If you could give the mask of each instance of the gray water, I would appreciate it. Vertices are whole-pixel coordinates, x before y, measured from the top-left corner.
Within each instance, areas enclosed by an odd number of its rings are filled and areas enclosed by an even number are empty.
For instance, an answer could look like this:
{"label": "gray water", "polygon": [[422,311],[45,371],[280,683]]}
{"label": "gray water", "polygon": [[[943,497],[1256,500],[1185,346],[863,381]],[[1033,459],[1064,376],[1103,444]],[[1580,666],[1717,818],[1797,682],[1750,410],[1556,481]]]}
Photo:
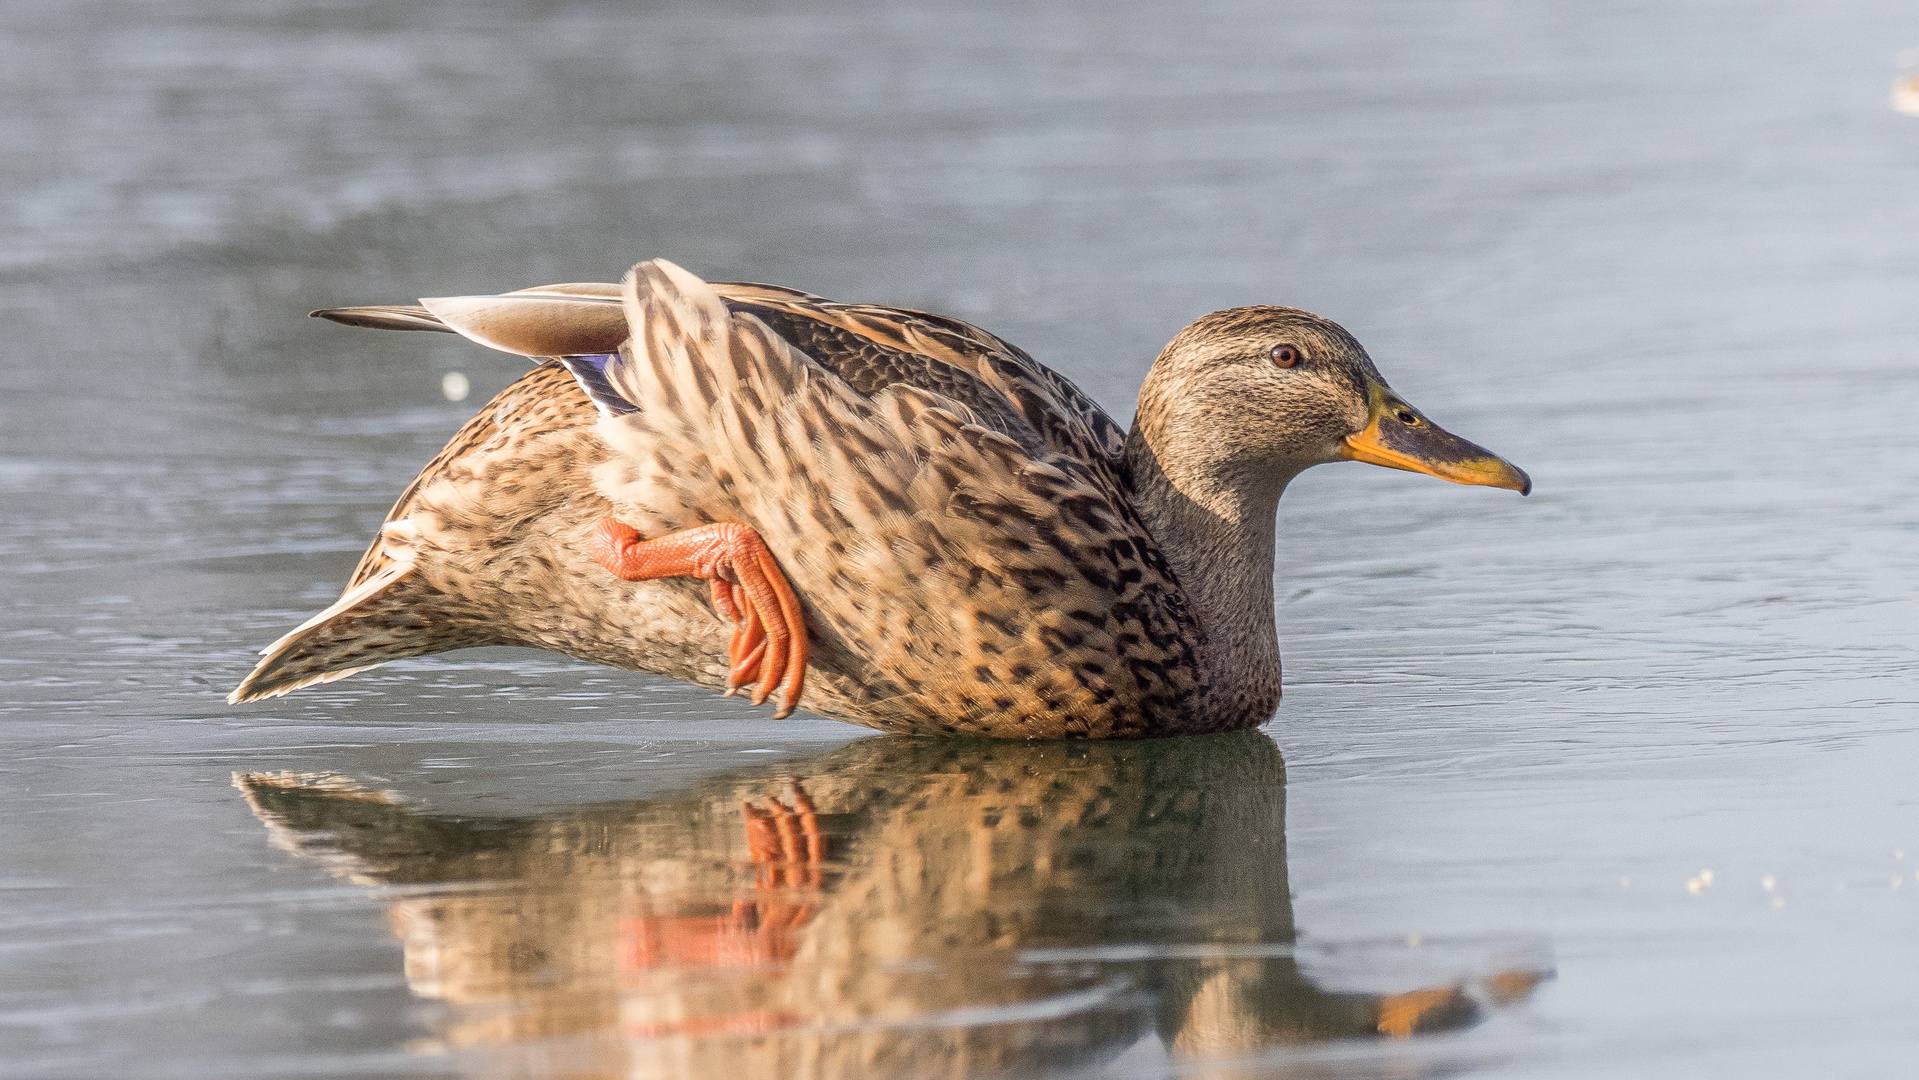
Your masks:
{"label": "gray water", "polygon": [[[1919,18],[1894,2],[1583,6],[1508,3],[967,5],[62,1],[0,8],[0,1076],[19,1077],[818,1075],[1884,1077],[1919,1062],[1919,610],[1919,364],[1919,122],[1887,106],[1898,50],[1919,43]],[[901,741],[544,654],[493,649],[405,663],[254,707],[222,704],[257,648],[332,600],[392,499],[452,431],[523,367],[449,338],[361,333],[303,318],[310,308],[613,277],[653,255],[704,273],[943,311],[985,324],[1066,372],[1122,418],[1158,347],[1198,313],[1255,301],[1309,307],[1354,330],[1396,388],[1442,423],[1531,471],[1532,499],[1350,464],[1314,470],[1286,495],[1277,572],[1287,699],[1263,735],[1092,750]],[[757,847],[747,803],[818,850]],[[457,369],[474,395],[450,403],[440,380]]]}

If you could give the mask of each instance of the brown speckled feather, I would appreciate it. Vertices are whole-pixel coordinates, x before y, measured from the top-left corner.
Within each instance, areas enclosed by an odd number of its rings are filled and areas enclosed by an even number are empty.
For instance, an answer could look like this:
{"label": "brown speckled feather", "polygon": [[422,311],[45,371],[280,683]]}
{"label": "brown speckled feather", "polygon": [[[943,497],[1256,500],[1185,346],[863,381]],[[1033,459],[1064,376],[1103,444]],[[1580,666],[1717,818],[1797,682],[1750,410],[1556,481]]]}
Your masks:
{"label": "brown speckled feather", "polygon": [[[754,300],[743,291],[766,286],[715,285],[732,309],[750,313],[862,392],[870,394],[896,381],[954,398],[996,419],[1009,412],[1019,423],[994,426],[1020,441],[1025,430],[1038,434],[1047,449],[1092,466],[1118,471],[1123,461],[1125,432],[1072,382],[996,336],[964,322],[915,310],[822,301],[814,297]],[[884,356],[893,370],[865,385],[850,369],[876,367],[868,355]]]}
{"label": "brown speckled feather", "polygon": [[[1177,583],[1115,486],[1108,461],[1081,461],[1050,450],[1032,426],[959,376],[985,383],[954,361],[915,365],[903,348],[891,361],[901,381],[869,380],[866,393],[683,270],[655,263],[638,266],[626,303],[632,337],[605,373],[607,383],[638,410],[603,419],[599,430],[613,452],[594,479],[621,519],[651,536],[715,521],[741,521],[759,531],[804,602],[815,647],[810,671],[846,676],[865,691],[851,713],[806,695],[805,707],[874,726],[903,731],[1108,736],[1171,730],[1200,680],[1193,622]],[[864,376],[874,369],[873,357],[845,350],[828,354]],[[967,358],[950,347],[947,353],[1003,380],[990,355]],[[918,323],[899,318],[895,343],[917,344]],[[854,322],[868,342],[881,339],[874,322]],[[815,347],[841,338],[813,335]],[[1065,419],[1045,426],[1072,431]]]}
{"label": "brown speckled feather", "polygon": [[[237,701],[271,697],[395,659],[483,645],[517,645],[558,651],[589,661],[659,673],[710,686],[724,687],[727,629],[712,614],[704,588],[686,578],[627,584],[611,578],[590,556],[590,532],[614,509],[594,488],[591,472],[608,454],[596,430],[598,413],[573,378],[555,361],[524,375],[462,428],[396,503],[340,601],[265,650],[266,656],[231,697]],[[832,679],[819,689],[830,700]]]}

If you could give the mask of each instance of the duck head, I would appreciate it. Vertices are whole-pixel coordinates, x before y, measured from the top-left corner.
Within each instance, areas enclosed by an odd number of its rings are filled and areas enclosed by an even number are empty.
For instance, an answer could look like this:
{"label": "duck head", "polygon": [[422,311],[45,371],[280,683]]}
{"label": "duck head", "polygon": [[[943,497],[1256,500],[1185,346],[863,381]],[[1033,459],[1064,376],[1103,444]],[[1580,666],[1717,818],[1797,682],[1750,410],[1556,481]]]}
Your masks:
{"label": "duck head", "polygon": [[1181,331],[1158,357],[1142,389],[1133,432],[1176,488],[1193,501],[1225,514],[1234,503],[1274,501],[1293,476],[1314,465],[1349,459],[1436,476],[1456,483],[1507,488],[1529,494],[1532,482],[1523,471],[1488,451],[1440,428],[1390,388],[1354,336],[1333,322],[1296,308],[1261,306],[1225,310],[1204,316]]}

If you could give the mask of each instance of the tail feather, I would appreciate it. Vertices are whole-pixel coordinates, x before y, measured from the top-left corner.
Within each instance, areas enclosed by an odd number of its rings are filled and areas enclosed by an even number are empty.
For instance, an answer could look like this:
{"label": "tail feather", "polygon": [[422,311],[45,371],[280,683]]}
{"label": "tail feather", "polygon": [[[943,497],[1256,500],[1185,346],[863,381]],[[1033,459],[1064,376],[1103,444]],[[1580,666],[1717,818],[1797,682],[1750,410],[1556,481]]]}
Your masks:
{"label": "tail feather", "polygon": [[428,331],[450,333],[455,332],[424,307],[413,305],[384,305],[314,310],[309,316],[356,327],[403,331]]}
{"label": "tail feather", "polygon": [[332,681],[389,661],[478,646],[530,644],[514,627],[523,607],[506,589],[524,564],[552,572],[549,553],[554,533],[585,534],[607,511],[585,474],[604,453],[594,433],[595,412],[574,378],[557,362],[530,371],[469,420],[403,492],[338,600],[268,647],[256,667],[227,698],[236,704],[279,696],[308,685]]}
{"label": "tail feather", "polygon": [[431,597],[414,575],[415,563],[396,559],[341,597],[337,602],[263,650],[262,660],[226,700],[237,704],[277,697],[306,686],[338,680],[387,662],[489,642],[464,639],[451,625],[431,618]]}

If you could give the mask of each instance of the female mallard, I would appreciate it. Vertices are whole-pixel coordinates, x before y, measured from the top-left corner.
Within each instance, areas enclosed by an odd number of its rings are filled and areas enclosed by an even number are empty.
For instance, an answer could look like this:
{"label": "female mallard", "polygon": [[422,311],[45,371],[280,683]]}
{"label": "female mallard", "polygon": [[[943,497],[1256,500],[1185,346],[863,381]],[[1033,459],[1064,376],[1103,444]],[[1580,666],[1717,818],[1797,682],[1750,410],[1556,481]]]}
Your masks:
{"label": "female mallard", "polygon": [[1386,386],[1360,345],[1338,325],[1294,308],[1246,307],[1208,314],[1177,334],[1149,371],[1129,435],[1066,379],[1002,340],[963,322],[921,312],[839,302],[767,285],[709,284],[663,259],[636,265],[619,287],[589,283],[315,314],[357,326],[452,331],[504,352],[551,358],[471,420],[402,496],[338,602],[273,645],[229,700],[254,701],[400,658],[481,645],[530,646],[733,691],[751,683],[752,698],[892,731],[1034,737],[1137,737],[1251,728],[1270,718],[1281,695],[1272,588],[1276,502],[1292,477],[1315,465],[1347,458],[1527,493],[1524,472],[1433,425]]}

